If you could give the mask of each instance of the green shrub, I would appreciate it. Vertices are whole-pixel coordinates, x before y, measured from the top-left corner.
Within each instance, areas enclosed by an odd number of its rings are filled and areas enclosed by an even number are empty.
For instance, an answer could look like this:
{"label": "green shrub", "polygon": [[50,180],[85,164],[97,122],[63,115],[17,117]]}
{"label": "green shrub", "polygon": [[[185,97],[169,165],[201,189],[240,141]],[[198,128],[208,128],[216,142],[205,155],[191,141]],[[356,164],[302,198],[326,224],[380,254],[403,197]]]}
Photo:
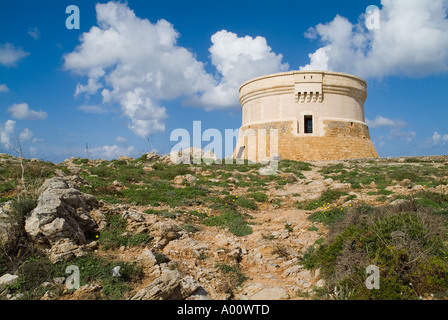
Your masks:
{"label": "green shrub", "polygon": [[21,196],[13,199],[11,206],[11,215],[21,223],[23,223],[27,215],[29,215],[33,209],[37,206],[37,197],[32,195],[24,195],[26,196]]}
{"label": "green shrub", "polygon": [[[302,262],[306,268],[313,269],[320,268],[327,282],[327,288],[341,288],[340,298],[351,299],[376,299],[380,300],[411,299],[432,294],[446,295],[448,288],[448,249],[446,245],[447,231],[442,218],[425,209],[410,206],[401,208],[394,207],[388,208],[374,208],[366,206],[359,206],[349,212],[341,219],[332,224],[327,241],[318,247],[314,246],[302,257]],[[365,268],[370,265],[376,265],[380,270],[380,290],[368,290],[363,282],[367,279]],[[328,290],[327,296],[334,293]]]}
{"label": "green shrub", "polygon": [[343,218],[347,210],[345,208],[335,207],[334,207],[329,210],[325,211],[319,211],[314,213],[309,216],[309,220],[313,221],[314,222],[319,222],[324,223],[328,225],[330,225],[339,220]]}
{"label": "green shrub", "polygon": [[[99,293],[95,293],[93,297],[88,297],[94,299],[123,299],[130,296],[126,296],[133,288],[132,283],[140,280],[143,276],[143,271],[141,267],[135,263],[126,262],[124,261],[117,261],[92,254],[91,254],[64,262],[56,264],[56,272],[55,276],[68,276],[65,273],[66,267],[70,265],[74,265],[78,267],[80,272],[80,285],[82,286],[86,284],[97,283],[102,287],[102,291]],[[111,270],[117,266],[120,266],[120,277],[114,277]]]}
{"label": "green shrub", "polygon": [[228,277],[230,281],[230,285],[236,287],[241,286],[248,278],[241,270],[238,264],[233,265],[223,264],[217,264],[216,266],[220,272],[221,272]]}
{"label": "green shrub", "polygon": [[24,294],[25,298],[31,300],[35,299],[39,299],[46,291],[41,287],[41,283],[51,281],[55,274],[55,269],[53,265],[48,258],[42,257],[31,257],[20,266],[19,271],[20,282],[13,288]]}
{"label": "green shrub", "polygon": [[348,194],[344,192],[336,190],[328,190],[323,193],[319,199],[298,203],[295,204],[299,209],[312,210],[316,209],[320,207],[325,206],[328,204],[331,205],[341,197]]}
{"label": "green shrub", "polygon": [[184,224],[183,226],[182,224],[182,229],[190,233],[195,233],[199,231],[200,231],[200,227],[199,229],[196,225],[192,224]]}
{"label": "green shrub", "polygon": [[161,253],[154,251],[153,254],[158,264],[167,263],[171,260],[168,257]]}
{"label": "green shrub", "polygon": [[448,209],[448,195],[444,194],[437,193],[426,191],[416,193],[413,197],[418,205],[429,208],[434,209]]}
{"label": "green shrub", "polygon": [[268,201],[269,198],[268,197],[266,194],[259,192],[252,192],[254,193],[250,193],[247,195],[248,197],[253,199],[258,202],[264,202]]}
{"label": "green shrub", "polygon": [[225,204],[232,206],[240,206],[238,207],[246,208],[252,210],[257,210],[258,208],[254,201],[245,198],[240,196],[238,196],[228,195],[224,197],[223,202]]}

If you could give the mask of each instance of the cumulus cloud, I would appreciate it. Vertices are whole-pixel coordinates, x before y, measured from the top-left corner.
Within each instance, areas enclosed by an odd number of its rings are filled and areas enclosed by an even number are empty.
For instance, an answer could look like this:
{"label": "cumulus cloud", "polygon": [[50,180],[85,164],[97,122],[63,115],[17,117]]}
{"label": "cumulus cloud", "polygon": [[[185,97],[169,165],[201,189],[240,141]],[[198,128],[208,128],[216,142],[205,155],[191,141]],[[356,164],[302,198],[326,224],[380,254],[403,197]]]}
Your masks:
{"label": "cumulus cloud", "polygon": [[11,120],[7,120],[3,126],[0,125],[0,143],[2,143],[4,147],[9,147],[11,144],[10,140],[15,128],[15,121]]}
{"label": "cumulus cloud", "polygon": [[106,145],[101,147],[91,149],[90,151],[91,155],[95,158],[99,158],[109,160],[117,159],[121,156],[128,156],[132,157],[136,152],[135,148],[132,146],[130,146],[126,148],[115,145],[109,146],[110,145]]}
{"label": "cumulus cloud", "polygon": [[24,51],[24,50],[20,48],[16,48],[13,44],[9,43],[3,43],[5,44],[0,44],[0,65],[2,65],[8,67],[13,67],[17,65],[18,61],[19,61],[26,57],[30,55],[31,54]]}
{"label": "cumulus cloud", "polygon": [[40,32],[37,27],[32,27],[34,28],[29,28],[28,33],[29,37],[30,35],[34,40],[38,40],[40,37]]}
{"label": "cumulus cloud", "polygon": [[76,85],[75,97],[82,94],[91,95],[101,93],[104,103],[120,102],[122,112],[129,120],[129,129],[142,138],[155,133],[165,130],[165,121],[168,117],[168,113],[162,102],[182,98],[186,104],[200,106],[206,109],[225,108],[238,106],[238,87],[246,80],[263,74],[286,70],[289,66],[281,63],[282,56],[273,53],[263,37],[239,37],[235,34],[224,30],[218,32],[211,37],[212,43],[210,50],[212,64],[216,69],[216,74],[210,74],[205,69],[205,64],[197,60],[194,53],[176,44],[180,35],[168,21],[162,19],[154,23],[136,16],[126,4],[113,2],[96,5],[97,25],[81,36],[79,47],[64,56],[64,68],[87,77],[87,83]]}
{"label": "cumulus cloud", "polygon": [[20,142],[22,148],[26,142],[30,142],[35,143],[42,142],[45,140],[35,137],[33,132],[28,128],[26,128],[13,138],[16,122],[12,120],[7,120],[2,126],[0,123],[0,142],[3,147],[9,149],[17,147],[17,143]]}
{"label": "cumulus cloud", "polygon": [[29,141],[33,138],[34,134],[33,133],[30,129],[26,128],[19,134],[19,139],[21,142],[25,142]]}
{"label": "cumulus cloud", "polygon": [[404,121],[400,120],[395,120],[378,115],[374,120],[370,120],[366,118],[366,124],[370,127],[368,128],[388,127],[403,127],[407,125],[408,124]]}
{"label": "cumulus cloud", "polygon": [[22,103],[20,104],[14,104],[9,107],[8,106],[8,111],[14,119],[25,120],[45,120],[47,117],[47,113],[43,111],[37,111],[29,109],[29,107],[27,103]]}
{"label": "cumulus cloud", "polygon": [[305,36],[310,39],[318,39],[322,42],[323,46],[310,55],[310,64],[300,68],[304,70],[319,69],[351,73],[366,78],[378,78],[394,75],[402,75],[415,77],[448,72],[448,22],[447,15],[448,1],[444,0],[381,0],[382,7],[380,11],[380,30],[368,30],[365,26],[365,15],[361,16],[357,24],[353,24],[344,17],[337,15],[331,23],[319,24],[306,32]]}
{"label": "cumulus cloud", "polygon": [[431,138],[433,144],[435,145],[442,144],[446,144],[444,143],[448,142],[448,134],[442,134],[444,135],[437,133],[439,132],[434,132],[433,136]]}
{"label": "cumulus cloud", "polygon": [[286,63],[282,63],[282,55],[274,53],[264,37],[259,36],[255,38],[249,36],[241,37],[234,33],[222,29],[211,37],[212,45],[209,50],[212,63],[216,68],[220,76],[220,82],[209,88],[198,98],[190,100],[208,109],[225,108],[238,105],[239,87],[246,81],[258,76],[289,70],[289,65]]}
{"label": "cumulus cloud", "polygon": [[0,84],[0,92],[9,92],[9,89],[6,84]]}

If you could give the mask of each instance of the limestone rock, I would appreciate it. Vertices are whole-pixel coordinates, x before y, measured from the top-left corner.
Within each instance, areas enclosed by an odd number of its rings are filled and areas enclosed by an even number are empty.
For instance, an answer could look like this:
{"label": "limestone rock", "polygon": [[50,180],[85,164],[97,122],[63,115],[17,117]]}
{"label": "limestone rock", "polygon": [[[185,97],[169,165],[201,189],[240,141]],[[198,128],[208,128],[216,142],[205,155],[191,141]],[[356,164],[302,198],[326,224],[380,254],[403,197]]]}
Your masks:
{"label": "limestone rock", "polygon": [[15,275],[8,274],[4,274],[4,275],[0,277],[0,292],[1,292],[8,286],[13,285],[17,283],[19,279],[19,276]]}
{"label": "limestone rock", "polygon": [[116,160],[123,161],[132,161],[133,159],[133,158],[126,156],[121,156]]}
{"label": "limestone rock", "polygon": [[180,232],[179,234],[180,228],[176,224],[170,221],[158,221],[151,226],[150,233],[154,238],[157,243],[157,247],[160,249],[164,247],[171,241],[175,239],[180,238]]}
{"label": "limestone rock", "polygon": [[138,262],[144,266],[144,267],[149,269],[157,264],[157,261],[155,256],[153,252],[147,248],[136,258]]}
{"label": "limestone rock", "polygon": [[203,154],[203,150],[199,148],[196,148],[192,147],[187,149],[178,151],[172,151],[169,155],[170,159],[173,164],[178,164],[182,163],[187,164],[191,164],[198,161],[198,162],[201,161]]}
{"label": "limestone rock", "polygon": [[350,183],[336,183],[332,185],[331,184],[331,189],[337,191],[347,192],[351,191],[351,187],[352,188]]}
{"label": "limestone rock", "polygon": [[283,288],[279,286],[269,286],[271,287],[266,287],[254,295],[249,298],[249,300],[286,300],[290,298],[290,297],[286,290]]}
{"label": "limestone rock", "polygon": [[161,276],[156,279],[150,284],[136,293],[130,300],[183,300],[194,294],[197,290],[201,288],[199,284],[190,276],[182,278],[177,270],[164,270]]}
{"label": "limestone rock", "polygon": [[393,201],[389,204],[392,206],[398,206],[406,204],[410,202],[409,200],[403,199],[397,199]]}
{"label": "limestone rock", "polygon": [[298,274],[302,269],[302,266],[298,265],[293,265],[295,266],[290,267],[284,271],[282,275],[285,277],[294,276]]}
{"label": "limestone rock", "polygon": [[190,183],[194,182],[196,179],[193,175],[189,174],[185,174],[187,175],[182,175],[176,176],[173,180],[175,184],[181,184],[185,182]]}
{"label": "limestone rock", "polygon": [[287,291],[283,288],[279,286],[266,286],[260,283],[254,283],[245,288],[245,293],[241,300],[288,300],[290,297]]}
{"label": "limestone rock", "polygon": [[441,184],[436,187],[432,188],[432,190],[431,191],[436,193],[443,194],[448,194],[448,185],[445,185]]}
{"label": "limestone rock", "polygon": [[192,276],[187,276],[182,279],[181,278],[180,285],[181,295],[184,297],[188,297],[196,291],[200,286],[194,279]]}
{"label": "limestone rock", "polygon": [[96,284],[87,284],[80,287],[75,291],[71,297],[72,300],[89,300],[89,298],[94,298],[97,292],[98,294],[102,288],[102,287]]}
{"label": "limestone rock", "polygon": [[325,284],[326,284],[324,279],[321,279],[317,281],[315,285],[317,288],[321,288],[325,286]]}
{"label": "limestone rock", "polygon": [[160,155],[155,152],[148,152],[150,153],[145,153],[140,157],[143,157],[150,161],[155,161],[160,159],[161,158]]}
{"label": "limestone rock", "polygon": [[73,183],[66,179],[58,178],[47,179],[39,191],[38,205],[31,213],[25,222],[25,230],[34,242],[45,247],[50,246],[50,258],[54,263],[73,255],[77,256],[81,254],[83,250],[82,246],[87,244],[86,233],[93,231],[97,228],[97,224],[94,219],[90,216],[90,211],[98,205],[97,201],[93,196],[81,193]]}
{"label": "limestone rock", "polygon": [[90,215],[96,224],[97,226],[97,230],[100,231],[104,230],[106,228],[107,224],[106,217],[104,213],[101,210],[97,209],[92,209],[94,210],[90,211]]}
{"label": "limestone rock", "polygon": [[298,180],[295,174],[293,173],[287,172],[289,173],[283,173],[278,175],[279,177],[287,182],[296,182]]}
{"label": "limestone rock", "polygon": [[421,185],[414,185],[416,186],[412,187],[411,191],[416,193],[418,192],[425,191],[425,188]]}

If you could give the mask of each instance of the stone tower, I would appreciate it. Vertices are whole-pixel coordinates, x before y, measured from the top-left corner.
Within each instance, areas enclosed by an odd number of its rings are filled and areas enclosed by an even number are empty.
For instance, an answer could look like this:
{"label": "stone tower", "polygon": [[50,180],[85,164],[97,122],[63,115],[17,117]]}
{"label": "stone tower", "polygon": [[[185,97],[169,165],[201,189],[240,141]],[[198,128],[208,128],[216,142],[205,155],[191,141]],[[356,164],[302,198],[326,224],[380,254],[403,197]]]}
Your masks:
{"label": "stone tower", "polygon": [[[235,150],[233,156],[259,162],[268,160],[278,154],[281,159],[286,159],[303,161],[340,160],[379,157],[370,139],[369,130],[365,122],[364,103],[367,97],[367,83],[362,79],[348,74],[332,72],[316,71],[293,71],[259,77],[244,83],[240,88],[240,102],[242,106],[242,125]],[[277,131],[276,138],[269,135]]]}

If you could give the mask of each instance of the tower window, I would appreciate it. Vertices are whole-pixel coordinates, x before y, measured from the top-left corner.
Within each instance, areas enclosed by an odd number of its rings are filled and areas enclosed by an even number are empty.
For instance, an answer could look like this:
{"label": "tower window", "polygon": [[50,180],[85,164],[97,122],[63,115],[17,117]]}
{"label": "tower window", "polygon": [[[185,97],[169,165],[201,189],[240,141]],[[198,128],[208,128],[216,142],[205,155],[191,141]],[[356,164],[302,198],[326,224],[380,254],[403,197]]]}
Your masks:
{"label": "tower window", "polygon": [[304,130],[305,134],[312,134],[313,132],[313,117],[311,116],[305,116]]}

